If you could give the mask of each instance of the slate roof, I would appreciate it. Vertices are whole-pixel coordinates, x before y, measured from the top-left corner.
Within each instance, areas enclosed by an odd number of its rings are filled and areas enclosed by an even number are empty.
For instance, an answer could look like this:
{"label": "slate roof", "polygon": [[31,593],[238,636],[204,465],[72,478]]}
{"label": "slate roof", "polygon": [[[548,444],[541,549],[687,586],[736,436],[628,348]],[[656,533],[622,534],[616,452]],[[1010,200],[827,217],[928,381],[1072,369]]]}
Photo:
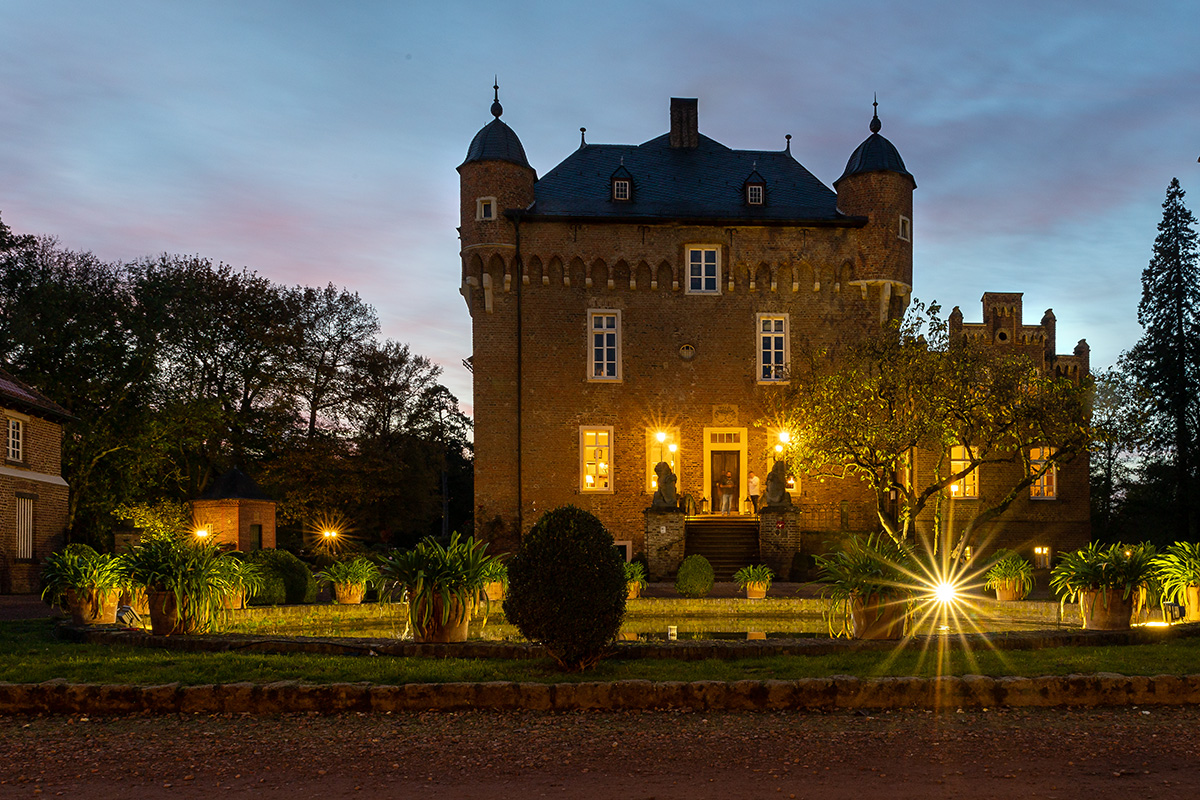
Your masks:
{"label": "slate roof", "polygon": [[60,423],[76,419],[67,410],[0,368],[0,406],[27,413]]}
{"label": "slate roof", "polygon": [[849,159],[844,174],[833,183],[835,187],[842,180],[851,175],[877,171],[891,171],[912,178],[914,189],[916,185],[914,178],[906,169],[903,161],[896,147],[886,138],[879,134],[881,123],[876,115],[871,122],[871,135],[858,146]]}
{"label": "slate roof", "polygon": [[468,149],[467,156],[463,164],[481,161],[494,160],[506,161],[530,168],[524,149],[516,133],[498,117],[482,128],[474,137]]}
{"label": "slate roof", "polygon": [[[570,217],[772,221],[853,221],[836,210],[836,193],[818,180],[787,151],[734,150],[702,134],[697,148],[670,148],[668,133],[638,145],[583,145],[535,183],[535,201],[530,217]],[[626,202],[611,201],[611,178],[622,165],[632,177],[632,201]],[[745,202],[745,182],[756,169],[765,184],[766,204],[752,207]]]}
{"label": "slate roof", "polygon": [[209,500],[239,499],[260,500],[271,500],[256,483],[253,479],[239,469],[235,468],[223,473],[198,499]]}

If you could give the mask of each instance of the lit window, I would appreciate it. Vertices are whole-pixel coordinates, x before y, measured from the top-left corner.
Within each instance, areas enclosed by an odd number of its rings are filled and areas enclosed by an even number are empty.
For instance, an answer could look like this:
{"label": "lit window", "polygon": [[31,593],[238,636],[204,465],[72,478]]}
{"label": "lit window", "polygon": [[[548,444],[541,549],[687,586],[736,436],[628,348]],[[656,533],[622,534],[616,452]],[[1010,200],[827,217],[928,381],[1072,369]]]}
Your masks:
{"label": "lit window", "polygon": [[899,224],[898,235],[900,239],[907,241],[912,241],[912,224],[909,218],[902,215],[899,218]]}
{"label": "lit window", "polygon": [[747,203],[750,205],[762,205],[764,201],[764,187],[760,184],[750,184],[746,186],[747,192]]}
{"label": "lit window", "polygon": [[[1045,472],[1030,485],[1030,497],[1036,499],[1057,499],[1057,466],[1052,464]],[[1035,473],[1043,467],[1048,459],[1052,458],[1055,452],[1054,448],[1042,447],[1036,447],[1030,449],[1030,466],[1031,474]]]}
{"label": "lit window", "polygon": [[759,382],[777,382],[786,380],[789,353],[788,332],[788,316],[760,314],[757,317],[758,324]]}
{"label": "lit window", "polygon": [[688,271],[688,293],[719,293],[720,268],[719,247],[691,247],[687,249]]}
{"label": "lit window", "polygon": [[496,216],[496,201],[495,197],[485,197],[477,199],[477,220],[493,220]]}
{"label": "lit window", "polygon": [[630,184],[629,180],[621,179],[615,179],[612,184],[612,196],[614,201],[626,201],[630,200]]}
{"label": "lit window", "polygon": [[620,311],[589,311],[589,337],[590,365],[588,379],[594,381],[617,381],[621,380],[620,361]]}
{"label": "lit window", "polygon": [[680,481],[680,458],[679,445],[680,437],[678,428],[671,428],[651,429],[647,428],[646,433],[646,491],[651,494],[658,489],[657,476],[655,468],[659,462],[666,462],[676,476],[678,488]]}
{"label": "lit window", "polygon": [[32,560],[34,556],[33,549],[33,497],[16,496],[16,537],[15,558],[22,560]]}
{"label": "lit window", "polygon": [[23,435],[24,427],[21,420],[8,418],[7,447],[7,460],[19,462],[23,460]]}
{"label": "lit window", "polygon": [[914,470],[914,451],[910,449],[901,456],[898,463],[896,473],[896,482],[907,491],[911,492],[913,488]]}
{"label": "lit window", "polygon": [[611,459],[612,427],[585,427],[580,429],[580,491],[612,493],[612,464]]}
{"label": "lit window", "polygon": [[1051,560],[1051,549],[1046,546],[1034,546],[1034,568],[1039,569],[1049,569]]}
{"label": "lit window", "polygon": [[[961,499],[972,499],[978,497],[978,469],[973,470],[950,486],[951,497]],[[956,474],[969,467],[972,461],[971,455],[966,447],[956,446],[951,448],[950,457],[950,474]]]}

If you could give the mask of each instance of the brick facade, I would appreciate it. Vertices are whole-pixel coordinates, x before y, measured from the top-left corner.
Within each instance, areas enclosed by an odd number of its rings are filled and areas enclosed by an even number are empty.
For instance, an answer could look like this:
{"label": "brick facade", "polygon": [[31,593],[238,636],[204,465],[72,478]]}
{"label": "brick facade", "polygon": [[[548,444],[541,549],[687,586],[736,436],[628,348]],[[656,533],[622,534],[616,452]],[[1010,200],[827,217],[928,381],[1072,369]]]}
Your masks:
{"label": "brick facade", "polygon": [[[17,420],[22,426],[22,457],[18,460],[8,459],[6,446],[0,464],[0,593],[36,593],[39,589],[40,561],[63,543],[68,517],[69,488],[61,476],[61,424],[6,405],[0,396],[0,418],[7,436],[9,420]],[[32,523],[32,547],[28,558],[18,551],[18,525]]]}
{"label": "brick facade", "polygon": [[[786,316],[789,348],[851,340],[904,313],[912,284],[912,176],[904,171],[872,170],[843,176],[836,184],[836,213],[824,219],[756,219],[751,212],[730,218],[599,215],[554,216],[538,213],[538,175],[523,162],[470,158],[460,167],[462,292],[472,318],[475,431],[475,508],[477,532],[508,548],[547,510],[569,502],[596,514],[619,540],[632,540],[634,553],[645,551],[644,514],[653,494],[649,473],[657,459],[674,460],[679,492],[714,510],[716,473],[724,463],[735,465],[739,501],[745,502],[748,469],[766,481],[778,432],[762,416],[758,329],[760,315]],[[793,495],[799,529],[837,532],[874,529],[873,498],[860,481],[802,479]],[[590,311],[603,311],[619,317],[619,379],[595,380],[591,374]],[[581,428],[611,429],[610,490],[587,492],[581,478]],[[688,292],[688,247],[715,247],[719,255],[719,291],[707,295]],[[479,220],[480,198],[493,198],[505,213]],[[661,430],[678,449],[670,456],[654,438]],[[634,175],[634,193],[654,189]]]}

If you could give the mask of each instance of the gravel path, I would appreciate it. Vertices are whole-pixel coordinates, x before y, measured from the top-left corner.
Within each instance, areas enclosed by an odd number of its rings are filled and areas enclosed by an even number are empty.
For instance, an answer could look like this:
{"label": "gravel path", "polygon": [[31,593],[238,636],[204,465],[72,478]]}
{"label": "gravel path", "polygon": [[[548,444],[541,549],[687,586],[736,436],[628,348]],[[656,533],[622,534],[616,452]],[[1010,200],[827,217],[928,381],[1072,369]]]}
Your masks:
{"label": "gravel path", "polygon": [[952,712],[714,714],[678,712],[492,713],[245,717],[205,716],[92,718],[80,717],[0,718],[0,797],[172,798],[247,797],[286,800],[353,797],[520,798],[808,798],[860,800],[875,794],[893,800],[940,798],[1118,798],[1193,797],[1200,788],[1200,707],[1150,709],[1078,710],[1003,710]]}

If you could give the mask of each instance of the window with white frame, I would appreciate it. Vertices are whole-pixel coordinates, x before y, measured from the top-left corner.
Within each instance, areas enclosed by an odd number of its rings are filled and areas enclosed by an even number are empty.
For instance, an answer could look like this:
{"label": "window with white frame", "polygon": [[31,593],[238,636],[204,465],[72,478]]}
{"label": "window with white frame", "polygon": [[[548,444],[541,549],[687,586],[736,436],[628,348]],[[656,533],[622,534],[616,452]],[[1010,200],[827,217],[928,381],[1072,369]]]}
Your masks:
{"label": "window with white frame", "polygon": [[16,535],[15,558],[21,560],[30,560],[34,559],[33,544],[33,509],[34,501],[32,497],[18,495],[15,499],[16,521],[15,529]]}
{"label": "window with white frame", "polygon": [[613,431],[612,427],[580,427],[580,492],[612,493],[612,441]]}
{"label": "window with white frame", "polygon": [[695,246],[687,248],[688,278],[687,289],[688,293],[702,293],[715,294],[720,292],[720,252],[718,246]]}
{"label": "window with white frame", "polygon": [[912,226],[911,219],[902,215],[899,218],[899,222],[898,235],[900,239],[911,242],[912,238]]}
{"label": "window with white frame", "polygon": [[758,382],[777,382],[786,380],[789,357],[788,315],[757,314],[757,330],[759,363]]}
{"label": "window with white frame", "polygon": [[496,219],[496,197],[482,197],[477,199],[477,220],[483,221]]}
{"label": "window with white frame", "polygon": [[[950,487],[951,497],[957,499],[973,499],[978,498],[978,467],[954,483]],[[956,474],[967,468],[973,460],[969,451],[966,447],[956,446],[951,448],[950,455],[950,474]]]}
{"label": "window with white frame", "polygon": [[[1057,465],[1051,464],[1047,470],[1030,485],[1030,495],[1032,499],[1057,499]],[[1035,447],[1030,449],[1030,461],[1029,465],[1031,474],[1035,474],[1045,466],[1046,462],[1054,456],[1055,450],[1049,447]]]}
{"label": "window with white frame", "polygon": [[7,439],[6,456],[9,461],[15,461],[19,462],[23,460],[24,427],[24,423],[20,420],[12,418],[7,418]]}
{"label": "window with white frame", "polygon": [[626,179],[614,179],[612,182],[612,199],[616,201],[626,201],[630,200],[630,181]]}
{"label": "window with white frame", "polygon": [[746,186],[747,196],[747,203],[750,205],[763,205],[764,201],[764,186],[761,184],[749,184]]}
{"label": "window with white frame", "polygon": [[589,312],[588,318],[589,354],[589,368],[588,379],[592,381],[617,381],[621,380],[620,355],[620,312],[615,310],[598,310]]}

